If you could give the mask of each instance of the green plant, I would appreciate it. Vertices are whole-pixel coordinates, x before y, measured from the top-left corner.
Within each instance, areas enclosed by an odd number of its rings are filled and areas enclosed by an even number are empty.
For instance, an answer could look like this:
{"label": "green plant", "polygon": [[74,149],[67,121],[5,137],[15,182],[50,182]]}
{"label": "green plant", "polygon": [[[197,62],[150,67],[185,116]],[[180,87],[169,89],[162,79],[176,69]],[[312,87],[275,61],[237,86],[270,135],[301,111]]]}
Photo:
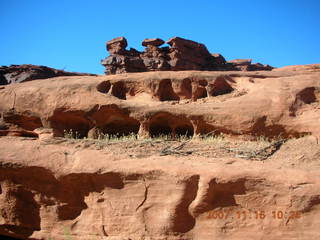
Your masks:
{"label": "green plant", "polygon": [[73,129],[68,129],[70,130],[65,130],[63,131],[64,135],[64,138],[73,139],[79,139],[80,137],[80,135],[78,131],[74,131]]}
{"label": "green plant", "polygon": [[114,142],[128,141],[132,140],[133,141],[138,139],[138,137],[136,133],[131,133],[127,135],[111,134],[107,134],[99,133],[98,136],[97,140],[99,141]]}
{"label": "green plant", "polygon": [[200,138],[200,140],[204,142],[211,143],[218,145],[224,145],[228,143],[228,141],[225,137],[223,133],[219,133],[221,134],[211,135],[206,135]]}

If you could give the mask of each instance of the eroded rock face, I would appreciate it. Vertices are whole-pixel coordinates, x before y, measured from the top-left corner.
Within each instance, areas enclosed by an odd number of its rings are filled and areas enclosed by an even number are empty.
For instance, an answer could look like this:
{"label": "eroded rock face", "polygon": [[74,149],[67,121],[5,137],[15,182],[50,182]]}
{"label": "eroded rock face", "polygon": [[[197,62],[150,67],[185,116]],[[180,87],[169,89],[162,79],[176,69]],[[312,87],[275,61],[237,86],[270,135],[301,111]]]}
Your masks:
{"label": "eroded rock face", "polygon": [[165,43],[162,39],[158,38],[154,38],[152,39],[147,39],[143,40],[142,45],[146,47],[151,46],[159,47],[160,46]]}
{"label": "eroded rock face", "polygon": [[51,68],[44,66],[40,66],[28,64],[27,64],[22,65],[0,66],[0,85],[4,85],[12,83],[17,83],[29,81],[37,79],[44,79],[61,76],[94,76],[94,74],[79,73],[73,72],[68,72]]}
{"label": "eroded rock face", "polygon": [[[44,142],[15,138],[0,138],[0,238],[3,239],[7,236],[33,240],[48,239],[56,240],[70,238],[77,240],[83,240],[99,238],[108,239],[157,239],[178,240],[183,239],[198,240],[221,239],[241,240],[254,239],[292,239],[319,240],[320,186],[319,165],[313,164],[312,171],[299,168],[283,167],[287,157],[263,162],[249,161],[238,158],[224,157],[220,158],[196,156],[189,157],[159,156],[133,158],[128,156],[120,145],[117,152],[110,151],[108,145],[106,150],[98,150],[86,145],[67,143]],[[310,138],[303,146],[317,146]],[[290,151],[284,148],[278,153],[287,156]],[[315,161],[315,159],[306,157],[306,161]],[[307,154],[302,148],[299,154]]]}
{"label": "eroded rock face", "polygon": [[162,71],[170,70],[174,71],[187,70],[207,70],[212,71],[216,70],[223,71],[229,70],[240,71],[248,71],[271,70],[274,68],[268,65],[263,65],[259,63],[251,64],[251,60],[241,59],[226,62],[223,56],[219,54],[210,54],[204,44],[199,43],[178,37],[173,37],[166,42],[170,47],[160,47],[165,41],[159,38],[149,39],[145,39],[142,43],[146,48],[142,53],[134,49],[126,50],[127,44],[127,40],[123,37],[118,37],[107,42],[107,49],[110,55],[110,56],[100,62],[106,67],[106,74],[115,74],[129,72]]}
{"label": "eroded rock face", "polygon": [[[238,240],[257,239],[292,239],[319,240],[320,187],[319,142],[320,96],[319,65],[312,65],[258,72],[236,71],[174,71],[152,72],[105,76],[73,76],[5,85],[0,88],[0,238],[13,237],[32,240],[49,239],[56,240],[71,237],[75,240],[100,239],[133,239],[199,240],[224,239]],[[286,139],[292,136],[301,138],[283,143],[273,155],[262,161],[242,159],[243,155],[231,154],[224,144],[219,148],[219,142],[197,145],[197,138],[211,133],[222,134],[231,137],[282,137]],[[164,134],[175,136],[192,136],[196,139],[182,146],[188,155],[161,155],[164,149],[181,149],[181,142],[165,141],[161,144],[140,138],[157,137]],[[137,134],[139,139],[117,145],[90,139],[78,139],[86,137],[97,139],[105,135],[128,135]],[[125,43],[121,39],[109,45],[122,51]],[[66,132],[79,140],[62,138]],[[220,152],[212,151],[211,146],[217,146]],[[222,56],[216,55],[222,61]]]}
{"label": "eroded rock face", "polygon": [[281,135],[285,137],[309,134],[320,136],[320,129],[317,121],[320,117],[318,109],[320,98],[319,72],[306,71],[279,71],[243,72],[233,72],[169,71],[93,77],[70,77],[67,82],[65,79],[54,78],[50,81],[32,81],[23,85],[8,85],[0,90],[0,111],[1,117],[0,134],[4,135],[39,136],[35,129],[44,128],[53,128],[53,136],[64,136],[65,131],[72,131],[80,138],[88,137],[91,129],[96,128],[100,129],[101,134],[113,134],[126,135],[133,133],[143,137],[162,135],[184,135],[199,136],[213,131],[234,136],[240,135],[274,137]]}

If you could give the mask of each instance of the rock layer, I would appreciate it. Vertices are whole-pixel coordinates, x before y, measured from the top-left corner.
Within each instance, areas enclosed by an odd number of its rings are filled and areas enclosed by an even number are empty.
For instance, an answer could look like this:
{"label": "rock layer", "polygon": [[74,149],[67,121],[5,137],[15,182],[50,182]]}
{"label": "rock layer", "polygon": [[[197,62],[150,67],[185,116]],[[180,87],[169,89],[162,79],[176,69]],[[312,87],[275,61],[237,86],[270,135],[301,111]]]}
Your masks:
{"label": "rock layer", "polygon": [[127,44],[127,40],[123,37],[118,37],[107,42],[107,51],[109,52],[110,56],[101,61],[102,65],[106,67],[106,74],[116,74],[130,72],[162,71],[171,70],[175,71],[188,70],[208,70],[212,71],[216,70],[223,71],[229,70],[242,71],[272,70],[274,68],[268,65],[263,65],[259,63],[253,64],[245,59],[239,59],[227,62],[220,54],[210,54],[204,44],[199,43],[178,37],[173,37],[166,42],[171,47],[159,47],[165,43],[162,39],[157,38],[153,39],[145,39],[141,44],[147,48],[142,52],[140,52],[135,49],[126,50]]}
{"label": "rock layer", "polygon": [[51,68],[44,66],[40,66],[28,64],[27,64],[22,65],[0,66],[0,85],[4,85],[12,83],[17,83],[29,81],[37,79],[44,79],[61,76],[94,76],[94,74],[79,73],[73,72],[68,72]]}
{"label": "rock layer", "polygon": [[276,71],[250,72],[198,72],[194,71],[174,72],[154,72],[138,74],[90,77],[90,76],[61,77],[43,81],[33,81],[22,84],[5,86],[0,92],[1,105],[0,110],[2,122],[2,135],[7,135],[12,129],[15,133],[20,130],[22,135],[41,127],[53,129],[54,136],[63,136],[65,131],[77,131],[80,138],[87,137],[90,129],[97,128],[104,134],[113,134],[126,135],[134,132],[143,136],[167,134],[176,135],[190,134],[196,137],[212,131],[237,136],[243,135],[273,137],[281,135],[285,137],[309,134],[320,136],[320,129],[317,121],[320,117],[319,109],[319,72],[292,71]]}
{"label": "rock layer", "polygon": [[[182,71],[170,71],[126,74],[109,76],[67,76],[6,85],[0,89],[0,238],[11,237],[34,240],[47,239],[57,240],[71,237],[76,240],[95,239],[144,239],[173,240],[188,239],[192,240],[221,239],[289,239],[312,240],[319,239],[320,187],[319,143],[320,95],[320,65],[288,67],[274,71],[249,72],[243,71]],[[205,156],[196,151],[180,156],[153,154],[146,145],[158,144],[142,138],[156,137],[164,134],[171,135],[173,139],[178,135],[192,135],[195,141],[202,135],[221,133],[231,137],[281,137],[287,140],[290,136],[301,137],[278,146],[277,152],[263,161],[247,161],[236,155],[217,156],[214,151]],[[117,149],[113,144],[103,145],[99,140],[67,140],[62,138],[66,133],[76,138],[98,138],[102,134],[125,135],[136,133],[141,140],[126,145],[122,142]],[[123,38],[109,44],[120,51],[125,46]],[[139,155],[131,155],[132,144],[138,144]],[[163,149],[169,149],[174,142],[164,141]],[[201,149],[208,148],[205,144]],[[208,145],[220,144],[216,142]]]}
{"label": "rock layer", "polygon": [[[245,240],[250,239],[286,239],[315,240],[319,239],[320,188],[319,164],[305,170],[298,168],[283,167],[284,158],[275,161],[255,162],[233,158],[220,158],[195,156],[187,157],[159,156],[131,158],[124,154],[123,147],[119,147],[119,152],[110,152],[109,147],[99,150],[77,143],[73,143],[22,139],[7,137],[0,139],[0,237],[10,236],[22,239],[49,239],[56,240],[70,238],[77,240],[94,239],[130,239],[134,240],[147,239],[171,240],[190,239],[198,240],[215,239]],[[303,146],[316,146],[313,140],[309,139]],[[279,153],[289,156],[285,146]],[[316,162],[316,159],[307,158],[304,160]],[[300,154],[307,153],[301,149]]]}

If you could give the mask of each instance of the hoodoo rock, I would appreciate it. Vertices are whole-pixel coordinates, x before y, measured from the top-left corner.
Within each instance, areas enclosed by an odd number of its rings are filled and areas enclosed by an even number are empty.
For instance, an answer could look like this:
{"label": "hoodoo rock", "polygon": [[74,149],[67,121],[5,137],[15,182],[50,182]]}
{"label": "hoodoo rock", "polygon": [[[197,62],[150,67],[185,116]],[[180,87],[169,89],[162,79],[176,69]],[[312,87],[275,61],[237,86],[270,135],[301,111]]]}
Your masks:
{"label": "hoodoo rock", "polygon": [[4,85],[12,83],[17,83],[29,81],[39,79],[45,79],[54,77],[65,76],[95,76],[95,74],[82,73],[74,72],[69,72],[52,68],[45,66],[41,66],[28,64],[24,64],[22,65],[18,65],[4,66],[0,67],[0,85]]}
{"label": "hoodoo rock", "polygon": [[143,40],[142,45],[146,47],[144,51],[140,52],[134,49],[126,50],[127,44],[127,40],[123,37],[118,37],[107,42],[107,49],[110,55],[110,56],[101,61],[102,65],[106,67],[105,74],[116,74],[130,72],[163,71],[171,70],[172,71],[192,70],[223,71],[247,71],[272,70],[273,66],[258,64],[251,64],[251,61],[240,59],[227,62],[221,54],[210,54],[205,45],[197,42],[178,37],[173,37],[166,42],[170,46],[168,47],[159,47],[165,43],[162,39],[157,38],[147,39]]}

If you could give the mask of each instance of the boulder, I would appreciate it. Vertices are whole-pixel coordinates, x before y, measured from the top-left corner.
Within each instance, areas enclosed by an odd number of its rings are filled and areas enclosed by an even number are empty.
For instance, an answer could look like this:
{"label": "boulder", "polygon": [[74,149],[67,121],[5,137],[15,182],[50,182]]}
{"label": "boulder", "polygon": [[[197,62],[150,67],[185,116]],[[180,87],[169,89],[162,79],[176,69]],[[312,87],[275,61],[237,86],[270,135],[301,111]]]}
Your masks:
{"label": "boulder", "polygon": [[149,46],[153,46],[158,47],[165,43],[162,39],[158,38],[153,38],[151,39],[144,39],[142,43],[142,46],[148,47]]}
{"label": "boulder", "polygon": [[215,53],[211,55],[215,58],[214,59],[215,63],[219,65],[224,65],[226,62],[225,58],[220,54],[219,53]]}
{"label": "boulder", "polygon": [[126,38],[122,37],[118,37],[111,40],[106,43],[107,51],[111,54],[120,54],[125,52],[125,48],[127,47],[127,42]]}
{"label": "boulder", "polygon": [[178,37],[173,37],[166,42],[171,46],[171,53],[169,54],[171,61],[170,60],[171,70],[214,70],[213,61],[213,57],[208,51],[204,44],[199,43],[189,40]]}
{"label": "boulder", "polygon": [[246,66],[251,64],[252,60],[253,59],[236,59],[232,60],[228,61],[228,62],[238,66],[240,65],[241,66]]}

